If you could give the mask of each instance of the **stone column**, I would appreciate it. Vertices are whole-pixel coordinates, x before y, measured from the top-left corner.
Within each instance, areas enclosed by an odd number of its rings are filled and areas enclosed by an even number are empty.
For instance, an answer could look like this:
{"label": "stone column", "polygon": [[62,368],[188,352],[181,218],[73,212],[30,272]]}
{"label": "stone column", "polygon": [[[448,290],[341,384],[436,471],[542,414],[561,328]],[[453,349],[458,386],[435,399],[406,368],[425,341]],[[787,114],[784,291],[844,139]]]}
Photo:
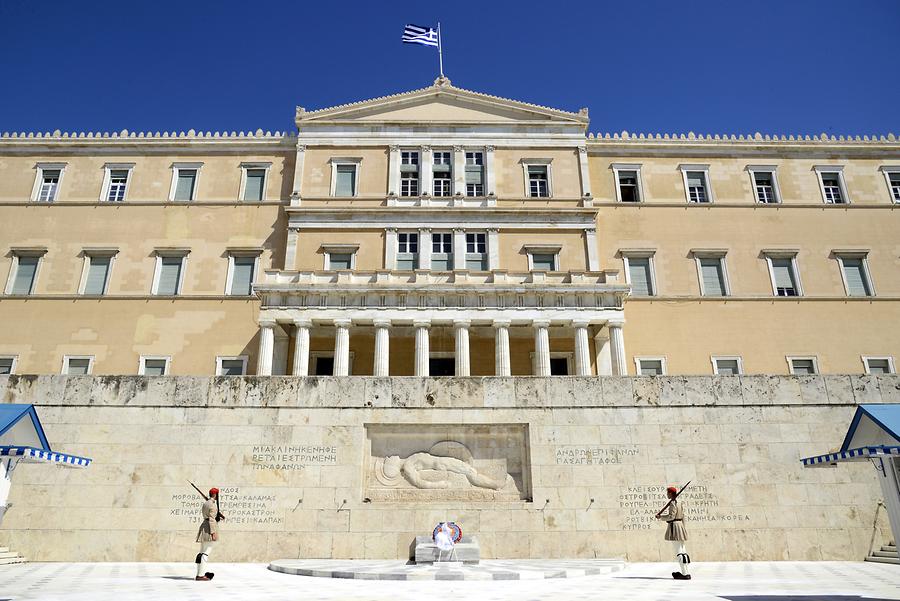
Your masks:
{"label": "stone column", "polygon": [[400,192],[400,164],[401,158],[400,151],[400,146],[396,145],[391,145],[389,149],[389,171],[388,196],[393,197],[399,196]]}
{"label": "stone column", "polygon": [[578,147],[579,161],[579,170],[582,195],[582,205],[588,207],[593,205],[593,200],[591,192],[588,155],[586,147]]}
{"label": "stone column", "polygon": [[292,228],[290,226],[287,230],[287,235],[283,265],[284,270],[288,271],[292,271],[296,269],[296,261],[297,247],[299,239],[299,228]]}
{"label": "stone column", "polygon": [[484,159],[485,165],[485,192],[487,196],[496,196],[495,185],[496,177],[494,169],[494,146],[486,146]]}
{"label": "stone column", "polygon": [[499,232],[498,228],[488,228],[487,231],[486,241],[488,258],[488,270],[492,271],[500,268],[499,259]]}
{"label": "stone column", "polygon": [[595,335],[594,340],[596,354],[597,376],[613,375],[611,359],[609,333],[608,328],[600,328]]}
{"label": "stone column", "polygon": [[389,227],[385,229],[384,240],[385,240],[384,255],[384,268],[387,270],[395,270],[397,262],[397,229],[393,227]]}
{"label": "stone column", "polygon": [[453,192],[454,196],[466,196],[465,165],[465,148],[462,146],[454,146],[453,151],[453,164],[452,168],[453,182]]}
{"label": "stone column", "polygon": [[373,374],[377,377],[387,377],[389,374],[389,329],[391,325],[390,320],[384,319],[374,319],[375,335],[375,353]]}
{"label": "stone column", "polygon": [[471,320],[459,319],[453,322],[455,333],[455,376],[470,376],[469,328],[471,324]]}
{"label": "stone column", "polygon": [[627,367],[625,357],[624,339],[622,329],[625,322],[619,321],[611,321],[606,324],[609,330],[612,370],[614,375],[624,376],[627,375]]}
{"label": "stone column", "polygon": [[431,265],[432,245],[431,228],[420,228],[419,231],[418,260],[418,269],[431,270]]}
{"label": "stone column", "polygon": [[300,206],[301,202],[302,183],[304,168],[305,154],[306,146],[298,143],[296,150],[296,154],[293,178],[291,201],[291,206]]}
{"label": "stone column", "polygon": [[588,332],[589,322],[586,320],[573,320],[572,326],[575,330],[575,365],[576,375],[581,376],[591,376]]}
{"label": "stone column", "polygon": [[335,346],[333,367],[333,376],[349,376],[349,328],[351,324],[351,319],[337,319],[332,322],[335,328]]}
{"label": "stone column", "polygon": [[272,375],[273,362],[274,356],[274,328],[276,324],[274,320],[263,320],[259,322],[260,330],[259,350],[258,355],[257,375],[262,376],[268,376]]}
{"label": "stone column", "polygon": [[595,272],[600,270],[596,233],[596,228],[587,228],[585,231],[585,244],[587,260],[587,265],[588,271],[593,271]]}
{"label": "stone column", "polygon": [[466,269],[466,234],[464,228],[453,228],[453,269],[457,270]]}
{"label": "stone column", "polygon": [[422,146],[420,154],[419,172],[420,188],[420,192],[419,196],[424,197],[429,197],[433,196],[433,151],[431,146]]}
{"label": "stone column", "polygon": [[310,329],[312,325],[311,321],[307,319],[294,319],[295,332],[294,349],[292,374],[295,376],[308,376],[310,341]]}
{"label": "stone column", "polygon": [[550,363],[549,320],[534,320],[532,324],[535,330],[535,348],[534,375],[539,376],[551,376]]}
{"label": "stone column", "polygon": [[415,375],[423,377],[429,376],[429,360],[430,356],[429,341],[429,336],[430,320],[417,320],[413,323],[415,330]]}
{"label": "stone column", "polygon": [[495,376],[511,376],[510,359],[509,334],[510,320],[494,320],[493,325],[495,332]]}

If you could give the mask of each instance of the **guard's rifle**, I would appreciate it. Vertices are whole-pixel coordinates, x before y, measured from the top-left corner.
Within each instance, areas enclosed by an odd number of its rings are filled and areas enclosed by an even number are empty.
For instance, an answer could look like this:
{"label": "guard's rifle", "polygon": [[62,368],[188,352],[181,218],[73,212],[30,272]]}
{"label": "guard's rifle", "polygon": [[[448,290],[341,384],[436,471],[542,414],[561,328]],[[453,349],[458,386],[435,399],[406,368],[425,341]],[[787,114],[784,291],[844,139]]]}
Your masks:
{"label": "guard's rifle", "polygon": [[669,500],[665,506],[657,513],[655,517],[659,518],[662,513],[668,509],[671,505],[682,493],[689,485],[692,481],[688,481],[676,494],[673,498]]}
{"label": "guard's rifle", "polygon": [[[219,499],[218,494],[216,500],[217,514],[215,520],[218,522],[226,519],[220,510]],[[191,486],[199,493],[204,500],[209,500],[209,497],[205,494],[192,482],[188,481]]]}

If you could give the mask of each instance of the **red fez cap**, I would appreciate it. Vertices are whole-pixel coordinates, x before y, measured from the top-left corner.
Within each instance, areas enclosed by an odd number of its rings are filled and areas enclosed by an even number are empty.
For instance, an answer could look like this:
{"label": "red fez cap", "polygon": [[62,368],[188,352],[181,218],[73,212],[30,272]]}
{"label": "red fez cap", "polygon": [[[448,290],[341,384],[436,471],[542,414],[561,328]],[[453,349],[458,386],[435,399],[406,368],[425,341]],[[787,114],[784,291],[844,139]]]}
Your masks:
{"label": "red fez cap", "polygon": [[219,489],[214,487],[209,490],[209,495],[211,496],[218,495],[219,493]]}
{"label": "red fez cap", "polygon": [[678,490],[675,486],[671,486],[667,487],[667,493],[677,494]]}

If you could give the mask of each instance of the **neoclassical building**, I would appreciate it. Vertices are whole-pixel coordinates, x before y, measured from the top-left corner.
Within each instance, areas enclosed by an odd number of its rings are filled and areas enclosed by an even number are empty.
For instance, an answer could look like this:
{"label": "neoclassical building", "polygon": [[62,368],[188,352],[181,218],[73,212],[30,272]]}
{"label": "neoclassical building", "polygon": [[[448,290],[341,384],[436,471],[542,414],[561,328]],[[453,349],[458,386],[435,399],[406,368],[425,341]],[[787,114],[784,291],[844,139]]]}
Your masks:
{"label": "neoclassical building", "polygon": [[0,139],[0,246],[7,280],[0,301],[0,373],[119,375],[344,375],[411,376],[893,373],[900,339],[900,143],[892,137],[589,134],[587,109],[570,112],[468,91],[441,78],[428,88],[319,110],[296,109],[296,132],[4,133]]}

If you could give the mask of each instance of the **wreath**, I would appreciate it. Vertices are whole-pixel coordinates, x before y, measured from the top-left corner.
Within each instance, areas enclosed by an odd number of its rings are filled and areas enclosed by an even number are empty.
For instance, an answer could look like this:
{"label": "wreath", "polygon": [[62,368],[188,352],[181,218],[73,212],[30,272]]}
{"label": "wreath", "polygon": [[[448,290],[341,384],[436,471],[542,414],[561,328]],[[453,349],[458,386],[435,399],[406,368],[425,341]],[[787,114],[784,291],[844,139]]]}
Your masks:
{"label": "wreath", "polygon": [[461,528],[454,522],[443,522],[437,524],[433,531],[432,536],[433,542],[436,538],[437,534],[441,527],[441,525],[445,523],[449,526],[453,533],[453,540],[454,544],[459,543],[462,537],[462,532]]}

